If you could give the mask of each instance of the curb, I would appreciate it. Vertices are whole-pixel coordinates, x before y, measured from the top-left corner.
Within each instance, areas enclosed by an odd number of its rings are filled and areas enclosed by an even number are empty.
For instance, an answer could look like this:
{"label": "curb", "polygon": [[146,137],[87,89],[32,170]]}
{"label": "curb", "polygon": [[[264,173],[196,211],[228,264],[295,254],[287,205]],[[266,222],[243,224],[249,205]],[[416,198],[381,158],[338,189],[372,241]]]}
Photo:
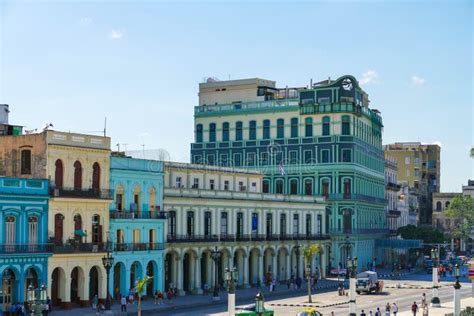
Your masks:
{"label": "curb", "polygon": [[337,303],[325,305],[306,304],[268,304],[271,306],[279,306],[300,307],[309,307],[324,308],[338,306],[348,304],[351,302],[347,301],[345,302]]}

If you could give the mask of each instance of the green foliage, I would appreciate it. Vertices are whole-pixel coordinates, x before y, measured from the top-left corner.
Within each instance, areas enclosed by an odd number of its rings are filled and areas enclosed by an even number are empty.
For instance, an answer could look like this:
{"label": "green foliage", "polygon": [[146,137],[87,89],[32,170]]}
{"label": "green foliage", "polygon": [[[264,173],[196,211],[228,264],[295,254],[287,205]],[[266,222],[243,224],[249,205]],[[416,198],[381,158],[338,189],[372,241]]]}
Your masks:
{"label": "green foliage", "polygon": [[423,240],[424,243],[443,243],[447,240],[442,232],[434,228],[430,227],[419,227],[412,225],[408,225],[398,229],[398,234],[400,234],[403,239],[410,239]]}
{"label": "green foliage", "polygon": [[137,293],[142,294],[145,290],[147,285],[151,282],[153,278],[149,276],[145,276],[145,277],[139,280],[138,281],[136,285],[136,289]]}
{"label": "green foliage", "polygon": [[320,244],[313,244],[311,245],[310,245],[303,247],[303,253],[305,260],[306,263],[311,262],[311,261],[313,257],[316,253],[323,253],[323,246]]}
{"label": "green foliage", "polygon": [[452,237],[457,238],[465,239],[469,238],[469,234],[474,226],[474,201],[471,196],[460,194],[454,197],[449,206],[446,212],[446,217],[452,219],[452,224],[450,228]]}

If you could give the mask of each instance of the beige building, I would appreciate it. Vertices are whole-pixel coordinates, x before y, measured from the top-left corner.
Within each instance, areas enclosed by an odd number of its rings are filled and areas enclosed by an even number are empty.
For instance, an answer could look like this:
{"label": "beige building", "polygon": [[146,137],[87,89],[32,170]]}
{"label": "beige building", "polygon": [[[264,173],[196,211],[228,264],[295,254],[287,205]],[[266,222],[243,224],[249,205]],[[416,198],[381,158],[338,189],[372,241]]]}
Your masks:
{"label": "beige building", "polygon": [[[201,293],[204,287],[212,288],[215,283],[215,266],[211,258],[211,251],[217,249],[221,254],[217,267],[218,281],[222,284],[225,268],[235,266],[239,271],[238,285],[244,287],[266,282],[270,278],[285,280],[297,275],[303,276],[305,270],[302,255],[302,247],[316,243],[329,246],[330,240],[326,233],[325,203],[322,197],[262,193],[262,176],[259,172],[227,167],[210,166],[179,163],[165,163],[165,174],[164,208],[168,213],[167,242],[165,266],[165,287],[173,286],[177,288],[181,296],[185,293]],[[313,273],[317,267],[325,276],[329,252],[325,252],[315,256],[311,266]]]}
{"label": "beige building", "polygon": [[431,223],[432,204],[432,194],[440,191],[440,154],[441,148],[435,144],[424,144],[417,142],[406,142],[404,143],[396,143],[383,146],[384,150],[388,155],[396,160],[398,167],[398,172],[397,174],[398,180],[407,183],[409,187],[418,191],[419,202],[420,206],[420,223]]}

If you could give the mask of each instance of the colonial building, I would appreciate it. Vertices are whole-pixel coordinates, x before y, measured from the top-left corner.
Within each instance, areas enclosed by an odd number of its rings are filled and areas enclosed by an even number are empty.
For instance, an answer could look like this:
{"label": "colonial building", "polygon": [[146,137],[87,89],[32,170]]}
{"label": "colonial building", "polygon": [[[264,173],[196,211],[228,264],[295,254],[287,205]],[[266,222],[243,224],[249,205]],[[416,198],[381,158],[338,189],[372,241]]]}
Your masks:
{"label": "colonial building", "polygon": [[[324,252],[316,256],[311,264],[312,272],[317,266],[324,275],[331,253],[327,228],[324,198],[314,196],[290,195],[286,193],[262,193],[262,174],[256,171],[235,168],[181,163],[165,163],[165,176],[164,207],[168,215],[166,256],[165,265],[165,287],[176,287],[180,295],[186,293],[201,293],[204,287],[213,288],[217,268],[218,283],[222,285],[225,268],[235,266],[239,272],[238,285],[244,287],[263,283],[270,277],[280,280],[287,280],[293,275],[303,276],[304,271],[301,247],[309,244],[320,243],[326,246]],[[221,255],[216,268],[211,258],[211,251],[217,249]]]}
{"label": "colonial building", "polygon": [[11,177],[30,178],[43,178],[50,179],[50,197],[48,220],[48,235],[50,242],[55,243],[54,254],[48,261],[48,294],[52,299],[54,304],[61,304],[67,308],[73,303],[87,305],[90,298],[97,294],[101,300],[106,298],[106,278],[101,259],[105,250],[106,233],[109,226],[109,207],[112,197],[109,187],[110,138],[97,136],[46,130],[38,134],[0,136],[0,174]]}
{"label": "colonial building", "polygon": [[346,75],[335,80],[325,80],[307,87],[277,89],[275,82],[256,78],[239,80],[221,81],[210,79],[199,85],[199,105],[195,107],[195,140],[191,147],[191,158],[193,163],[221,166],[232,166],[258,170],[264,173],[261,192],[296,196],[325,196],[328,203],[325,221],[332,239],[333,256],[330,264],[337,267],[340,261],[344,266],[348,256],[358,256],[360,265],[364,266],[375,257],[375,241],[386,233],[384,166],[384,156],[382,148],[382,119],[378,110],[369,108],[368,94],[363,91],[354,77]]}
{"label": "colonial building", "polygon": [[399,221],[401,213],[398,209],[399,191],[401,187],[397,182],[397,172],[398,168],[395,160],[389,157],[385,157],[385,197],[387,201],[386,211],[387,217],[387,225],[391,233],[395,233],[399,227]]}
{"label": "colonial building", "polygon": [[0,301],[2,305],[2,311],[9,311],[11,303],[26,302],[26,290],[30,284],[37,288],[43,285],[47,285],[48,277],[48,258],[52,253],[52,247],[47,242],[49,189],[47,180],[10,178],[2,177],[0,181],[0,226],[2,230],[0,237],[0,274],[2,278],[2,283],[0,295]]}
{"label": "colonial building", "polygon": [[398,180],[406,182],[410,188],[417,189],[420,208],[420,222],[423,224],[431,223],[432,205],[432,194],[440,191],[440,154],[441,148],[435,144],[422,144],[418,142],[407,142],[405,143],[398,143],[390,144],[385,146],[385,152],[397,161],[398,169]]}
{"label": "colonial building", "polygon": [[114,153],[110,162],[110,186],[114,189],[115,198],[110,207],[110,237],[113,243],[113,254],[115,261],[111,274],[110,293],[114,293],[115,297],[128,294],[130,289],[134,287],[137,280],[143,278],[145,274],[153,277],[153,281],[148,285],[146,293],[151,296],[155,290],[164,291],[163,277],[165,222],[166,224],[163,208],[163,162],[140,159],[135,159]]}

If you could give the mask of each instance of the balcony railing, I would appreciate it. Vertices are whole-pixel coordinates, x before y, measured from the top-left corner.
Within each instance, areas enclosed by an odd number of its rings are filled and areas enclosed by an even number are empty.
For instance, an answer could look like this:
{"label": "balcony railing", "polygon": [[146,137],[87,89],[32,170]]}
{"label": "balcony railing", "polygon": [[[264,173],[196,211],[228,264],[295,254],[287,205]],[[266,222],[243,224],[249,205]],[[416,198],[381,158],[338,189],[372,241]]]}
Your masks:
{"label": "balcony railing", "polygon": [[342,235],[349,234],[353,235],[356,234],[386,234],[389,232],[388,229],[380,228],[376,228],[356,229],[352,229],[348,228],[350,229],[330,229],[330,233],[331,235],[335,235],[344,234]]}
{"label": "balcony railing", "polygon": [[401,185],[391,182],[389,182],[386,184],[386,188],[390,190],[392,190],[399,191],[401,187]]}
{"label": "balcony railing", "polygon": [[319,103],[313,103],[300,104],[300,113],[305,115],[309,114],[328,113],[353,113],[357,115],[363,115],[367,117],[377,124],[383,125],[381,116],[374,111],[370,109],[356,104],[351,102]]}
{"label": "balcony railing", "polygon": [[346,193],[340,193],[336,194],[330,194],[325,197],[329,200],[359,200],[372,203],[386,204],[387,200],[383,198],[379,198],[360,194]]}
{"label": "balcony railing", "polygon": [[0,244],[0,254],[6,254],[10,255],[15,254],[20,254],[25,253],[23,254],[44,253],[52,253],[54,248],[54,244]]}
{"label": "balcony railing", "polygon": [[113,190],[105,189],[91,189],[93,188],[86,189],[68,188],[64,187],[60,188],[50,187],[50,197],[59,197],[80,198],[103,199],[113,199]]}
{"label": "balcony railing", "polygon": [[162,211],[125,211],[113,210],[115,211],[110,211],[110,219],[167,219],[166,212]]}
{"label": "balcony railing", "polygon": [[162,243],[118,243],[113,245],[113,251],[117,252],[128,251],[149,251],[164,250],[164,244]]}
{"label": "balcony railing", "polygon": [[326,240],[330,238],[328,235],[320,234],[239,234],[206,235],[175,235],[169,234],[167,237],[167,242],[170,243],[198,242],[230,242],[253,241],[278,241],[301,240]]}
{"label": "balcony railing", "polygon": [[77,242],[79,243],[72,243],[58,244],[54,245],[54,253],[60,254],[77,253],[94,253],[105,252],[109,249],[107,243],[81,243]]}

